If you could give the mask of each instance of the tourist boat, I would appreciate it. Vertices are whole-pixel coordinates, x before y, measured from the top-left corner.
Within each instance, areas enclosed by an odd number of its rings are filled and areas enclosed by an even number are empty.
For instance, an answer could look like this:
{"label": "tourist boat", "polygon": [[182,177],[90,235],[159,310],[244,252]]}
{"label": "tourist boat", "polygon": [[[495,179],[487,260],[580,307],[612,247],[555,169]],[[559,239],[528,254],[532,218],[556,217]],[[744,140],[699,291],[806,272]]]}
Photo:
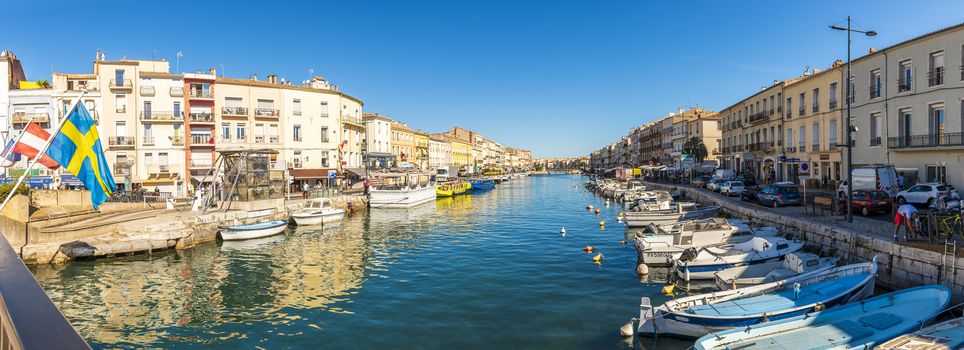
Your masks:
{"label": "tourist boat", "polygon": [[225,226],[220,226],[220,233],[222,240],[226,241],[251,239],[271,236],[283,233],[288,224],[288,220],[275,220],[271,221],[245,225]]}
{"label": "tourist boat", "polygon": [[439,197],[450,197],[454,195],[455,191],[452,184],[450,183],[440,183],[436,188],[436,196]]}
{"label": "tourist boat", "polygon": [[472,188],[472,187],[471,183],[464,181],[459,180],[461,181],[458,181],[452,186],[453,190],[453,194],[456,195],[464,194],[465,193]]}
{"label": "tourist boat", "polygon": [[431,174],[425,172],[403,171],[370,172],[369,205],[372,209],[385,208],[407,208],[434,201],[437,196],[435,183],[431,179]]}
{"label": "tourist boat", "polygon": [[637,250],[638,262],[653,266],[666,266],[672,264],[672,257],[688,248],[698,248],[744,241],[748,240],[754,236],[747,231],[741,231],[728,223],[726,219],[720,218],[705,219],[688,221],[665,225],[659,225],[651,224],[645,229],[635,234],[635,245]]}
{"label": "tourist boat", "polygon": [[640,227],[647,226],[651,224],[668,224],[681,221],[701,219],[715,217],[719,212],[721,206],[701,206],[695,203],[675,203],[676,208],[667,210],[658,210],[634,212],[628,212],[624,213],[624,217],[627,227]]}
{"label": "tourist boat", "polygon": [[495,187],[495,181],[488,179],[471,179],[470,182],[472,190],[484,190],[491,189]]}
{"label": "tourist boat", "polygon": [[714,279],[716,271],[734,267],[758,264],[774,261],[782,261],[787,254],[800,250],[803,246],[802,241],[795,240],[791,241],[778,237],[754,237],[748,241],[711,247],[690,248],[681,253],[673,256],[673,264],[677,276],[687,281],[696,280]]}
{"label": "tourist boat", "polygon": [[964,349],[964,317],[959,317],[947,321],[935,324],[912,333],[900,336],[875,347],[876,350],[947,350]]}
{"label": "tourist boat", "polygon": [[330,199],[326,198],[318,198],[309,200],[302,209],[293,212],[291,216],[294,222],[298,225],[315,225],[331,223],[341,220],[344,215],[344,210],[340,209],[334,208]]}
{"label": "tourist boat", "polygon": [[656,308],[651,305],[649,297],[642,298],[640,309],[640,322],[637,332],[642,335],[663,335],[691,338],[736,327],[751,327],[759,323],[788,318],[817,310],[861,300],[873,294],[877,266],[875,258],[872,262],[854,264],[825,270],[814,271],[788,279],[761,285],[673,299]]}
{"label": "tourist boat", "polygon": [[778,281],[816,270],[835,267],[840,258],[833,257],[821,258],[815,254],[798,252],[788,254],[783,261],[776,261],[759,264],[735,267],[721,270],[715,273],[716,284],[721,290],[734,289],[767,283]]}
{"label": "tourist boat", "polygon": [[[942,285],[929,285],[904,289],[850,304],[757,325],[712,332],[697,340],[694,348],[699,350],[730,349],[869,349],[888,340],[918,329],[938,315],[949,303],[951,295],[949,288]],[[959,328],[951,332],[961,334]],[[918,349],[933,349],[927,347]]]}

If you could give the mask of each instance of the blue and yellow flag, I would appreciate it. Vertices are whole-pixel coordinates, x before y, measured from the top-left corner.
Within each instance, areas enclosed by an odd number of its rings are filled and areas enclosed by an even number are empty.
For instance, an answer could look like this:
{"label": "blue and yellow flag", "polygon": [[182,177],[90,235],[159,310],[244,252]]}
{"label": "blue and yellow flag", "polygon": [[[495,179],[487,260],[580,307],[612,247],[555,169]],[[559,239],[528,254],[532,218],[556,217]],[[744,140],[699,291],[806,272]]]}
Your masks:
{"label": "blue and yellow flag", "polygon": [[95,123],[83,103],[77,103],[75,107],[71,110],[58,133],[53,135],[53,139],[46,153],[49,157],[58,162],[79,179],[91,193],[91,200],[95,210],[117,189],[108,165]]}

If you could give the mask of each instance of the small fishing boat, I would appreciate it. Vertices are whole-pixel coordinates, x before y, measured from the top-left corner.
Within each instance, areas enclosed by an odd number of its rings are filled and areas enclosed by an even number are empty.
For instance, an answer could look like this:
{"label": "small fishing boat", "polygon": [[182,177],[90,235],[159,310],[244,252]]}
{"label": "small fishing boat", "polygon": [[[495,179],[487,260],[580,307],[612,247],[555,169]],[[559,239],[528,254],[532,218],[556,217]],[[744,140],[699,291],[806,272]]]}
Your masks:
{"label": "small fishing boat", "polygon": [[775,261],[759,264],[735,267],[721,270],[715,273],[715,283],[721,290],[734,289],[768,283],[785,279],[816,270],[835,267],[840,258],[833,257],[821,258],[815,254],[798,252],[788,254],[783,261]]}
{"label": "small fishing boat", "polygon": [[803,246],[803,242],[796,240],[791,241],[778,237],[755,237],[745,242],[708,247],[696,248],[689,248],[683,252],[674,256],[673,264],[677,275],[686,281],[704,279],[714,279],[716,271],[734,267],[752,265],[775,261],[781,261],[790,253],[800,250]]}
{"label": "small fishing boat", "polygon": [[293,212],[291,216],[295,223],[300,226],[325,224],[341,220],[344,215],[344,210],[340,209],[334,208],[330,199],[326,198],[316,198],[308,201],[302,209]]}
{"label": "small fishing boat", "polygon": [[470,182],[472,190],[485,190],[494,188],[496,184],[494,180],[486,179],[471,179]]}
{"label": "small fishing boat", "polygon": [[669,266],[672,262],[672,257],[689,248],[697,248],[746,241],[753,237],[748,231],[739,231],[736,227],[732,226],[724,218],[711,218],[664,225],[651,224],[645,229],[635,234],[635,245],[637,250],[638,262],[653,266]]}
{"label": "small fishing boat", "polygon": [[964,317],[959,317],[947,321],[935,324],[912,333],[900,336],[875,347],[876,350],[949,350],[964,349]]}
{"label": "small fishing boat", "polygon": [[816,310],[861,300],[873,294],[877,265],[875,261],[815,271],[784,280],[756,286],[684,297],[671,300],[658,307],[651,306],[649,297],[642,298],[640,309],[640,323],[637,332],[642,335],[665,335],[692,338],[700,337],[706,334],[736,327],[745,327],[804,314]]}
{"label": "small fishing boat", "polygon": [[252,239],[257,238],[266,237],[283,233],[288,224],[288,220],[274,220],[271,221],[245,225],[225,226],[220,226],[220,233],[222,240],[226,241]]}
{"label": "small fishing boat", "polygon": [[627,227],[640,227],[647,226],[651,224],[668,224],[681,221],[701,219],[715,217],[719,212],[721,206],[701,206],[695,203],[676,203],[676,207],[668,210],[663,210],[632,212],[623,213],[624,215]]}
{"label": "small fishing boat", "polygon": [[734,328],[705,335],[696,341],[695,350],[724,349],[741,349],[745,350],[764,349],[867,349],[903,334],[918,329],[938,315],[949,304],[951,293],[945,285],[929,285],[905,289],[871,298],[863,301],[753,326]]}

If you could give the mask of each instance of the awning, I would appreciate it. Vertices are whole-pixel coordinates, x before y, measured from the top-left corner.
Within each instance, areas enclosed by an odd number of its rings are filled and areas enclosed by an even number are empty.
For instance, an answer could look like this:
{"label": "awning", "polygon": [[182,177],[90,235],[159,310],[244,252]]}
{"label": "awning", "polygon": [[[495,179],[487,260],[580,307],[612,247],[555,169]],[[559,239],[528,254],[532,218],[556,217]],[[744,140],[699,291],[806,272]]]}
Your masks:
{"label": "awning", "polygon": [[215,176],[211,175],[207,176],[201,175],[193,175],[192,178],[193,182],[201,183],[204,182],[208,183],[212,182],[215,178]]}
{"label": "awning", "polygon": [[345,168],[347,171],[359,177],[366,177],[367,173],[365,169],[363,168]]}
{"label": "awning", "polygon": [[176,179],[174,178],[162,178],[160,179],[149,179],[142,181],[142,185],[146,186],[149,185],[154,185],[171,184],[175,183]]}
{"label": "awning", "polygon": [[369,158],[394,158],[394,154],[388,153],[368,152],[365,156]]}
{"label": "awning", "polygon": [[310,179],[325,179],[329,178],[329,169],[289,169],[289,174],[295,179],[301,180]]}

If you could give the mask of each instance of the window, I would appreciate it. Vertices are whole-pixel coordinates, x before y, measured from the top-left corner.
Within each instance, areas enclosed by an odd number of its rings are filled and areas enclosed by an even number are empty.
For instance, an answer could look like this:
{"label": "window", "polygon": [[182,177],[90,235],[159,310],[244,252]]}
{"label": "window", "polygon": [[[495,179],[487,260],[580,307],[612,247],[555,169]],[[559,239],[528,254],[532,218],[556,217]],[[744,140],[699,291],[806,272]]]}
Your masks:
{"label": "window", "polygon": [[322,101],[320,104],[320,113],[321,117],[323,117],[327,118],[328,116],[328,102],[326,101]]}
{"label": "window", "polygon": [[221,131],[222,139],[223,140],[228,142],[231,138],[231,130],[230,123],[222,123],[221,128],[222,126],[222,133]]}
{"label": "window", "polygon": [[940,51],[929,54],[929,59],[928,86],[934,86],[943,84],[944,71],[944,55],[943,51]]}
{"label": "window", "polygon": [[253,130],[254,138],[256,143],[261,143],[265,142],[264,124],[262,123],[257,123],[256,125],[255,123]]}
{"label": "window", "polygon": [[928,120],[929,128],[929,132],[930,136],[928,142],[928,146],[935,146],[945,144],[947,140],[944,140],[945,132],[945,122],[944,103],[936,103],[929,106],[929,122]]}
{"label": "window", "polygon": [[799,94],[799,102],[800,106],[798,111],[800,116],[804,116],[806,113],[806,107],[805,103],[806,99],[806,95],[805,92]]}
{"label": "window", "polygon": [[152,165],[154,164],[153,159],[153,154],[151,153],[145,153],[144,158],[144,164],[147,165]]}
{"label": "window", "polygon": [[329,156],[328,151],[322,151],[321,154],[321,162],[322,167],[329,167]]}
{"label": "window", "polygon": [[829,108],[832,109],[837,108],[837,82],[833,82],[829,84],[828,94]]}
{"label": "window", "polygon": [[792,99],[791,97],[787,97],[786,102],[786,116],[789,120],[790,117],[792,117]]}
{"label": "window", "polygon": [[851,104],[855,103],[856,93],[855,81],[855,77],[851,76],[848,82],[849,87],[848,91],[849,97],[849,103]]}
{"label": "window", "polygon": [[159,154],[158,152],[158,164],[163,165],[168,165],[168,153],[164,152],[160,152]]}
{"label": "window", "polygon": [[268,129],[268,141],[271,143],[280,143],[279,134],[278,124],[269,124]]}
{"label": "window", "polygon": [[897,147],[907,147],[911,137],[912,133],[912,111],[909,107],[905,109],[901,109],[898,113],[898,135],[899,135]]}
{"label": "window", "polygon": [[813,93],[812,100],[812,110],[814,113],[819,112],[819,88],[814,88],[812,92]]}
{"label": "window", "polygon": [[811,151],[816,151],[820,150],[820,123],[816,122],[812,124],[811,134],[812,138],[812,146]]}
{"label": "window", "polygon": [[782,92],[778,92],[776,98],[778,104],[777,109],[777,113],[778,113],[782,112],[783,102]]}
{"label": "window", "polygon": [[293,140],[296,141],[301,141],[301,125],[296,124],[294,125],[293,126]]}
{"label": "window", "polygon": [[125,94],[116,94],[115,97],[115,111],[118,113],[126,113],[127,99],[127,95]]}
{"label": "window", "polygon": [[173,102],[173,116],[176,120],[177,119],[181,118],[181,102]]}
{"label": "window", "polygon": [[768,113],[767,106],[767,101],[765,97],[763,100],[763,107],[760,111],[761,114],[765,114]]}
{"label": "window", "polygon": [[911,90],[912,79],[913,77],[912,69],[912,65],[910,60],[906,60],[899,63],[898,92],[903,92]]}
{"label": "window", "polygon": [[321,137],[321,142],[329,142],[329,136],[328,127],[323,127],[322,126],[320,135]]}
{"label": "window", "polygon": [[274,109],[274,101],[266,99],[257,99],[257,108],[255,112],[255,116],[277,116],[277,110]]}
{"label": "window", "polygon": [[240,142],[246,142],[246,123],[237,123],[236,126],[236,140]]}
{"label": "window", "polygon": [[806,149],[805,142],[806,134],[805,130],[805,126],[800,126],[798,136],[799,151],[803,153]]}
{"label": "window", "polygon": [[145,119],[151,119],[152,111],[152,102],[150,101],[144,101],[143,109],[142,112],[143,116],[141,116]]}
{"label": "window", "polygon": [[125,85],[125,81],[124,83],[125,77],[125,71],[122,69],[119,69],[115,70],[115,82],[114,86],[120,87],[124,87]]}
{"label": "window", "polygon": [[786,130],[786,145],[789,147],[793,147],[791,146],[793,143],[793,133],[792,129],[788,128]]}
{"label": "window", "polygon": [[301,114],[301,100],[299,99],[294,99],[293,102],[293,115],[300,116]]}
{"label": "window", "polygon": [[116,121],[115,126],[115,135],[119,138],[126,138],[127,136],[127,128],[126,121]]}
{"label": "window", "polygon": [[870,146],[879,146],[881,143],[881,137],[882,133],[881,130],[882,126],[880,118],[881,118],[881,113],[877,112],[875,113],[871,113],[870,118],[870,132],[871,136],[870,141]]}
{"label": "window", "polygon": [[828,130],[829,146],[831,150],[837,146],[837,120],[830,120],[828,123]]}
{"label": "window", "polygon": [[870,78],[870,98],[872,99],[877,98],[881,96],[881,73],[879,69],[871,71]]}
{"label": "window", "polygon": [[153,144],[152,125],[153,124],[144,124],[144,143],[147,144]]}
{"label": "window", "polygon": [[770,97],[770,109],[769,114],[774,114],[775,103],[775,98],[772,94]]}
{"label": "window", "polygon": [[[926,165],[926,176],[928,182],[939,182],[943,183],[946,182],[946,167],[937,165]],[[919,191],[914,192],[931,192],[931,186],[918,186],[923,188]]]}

